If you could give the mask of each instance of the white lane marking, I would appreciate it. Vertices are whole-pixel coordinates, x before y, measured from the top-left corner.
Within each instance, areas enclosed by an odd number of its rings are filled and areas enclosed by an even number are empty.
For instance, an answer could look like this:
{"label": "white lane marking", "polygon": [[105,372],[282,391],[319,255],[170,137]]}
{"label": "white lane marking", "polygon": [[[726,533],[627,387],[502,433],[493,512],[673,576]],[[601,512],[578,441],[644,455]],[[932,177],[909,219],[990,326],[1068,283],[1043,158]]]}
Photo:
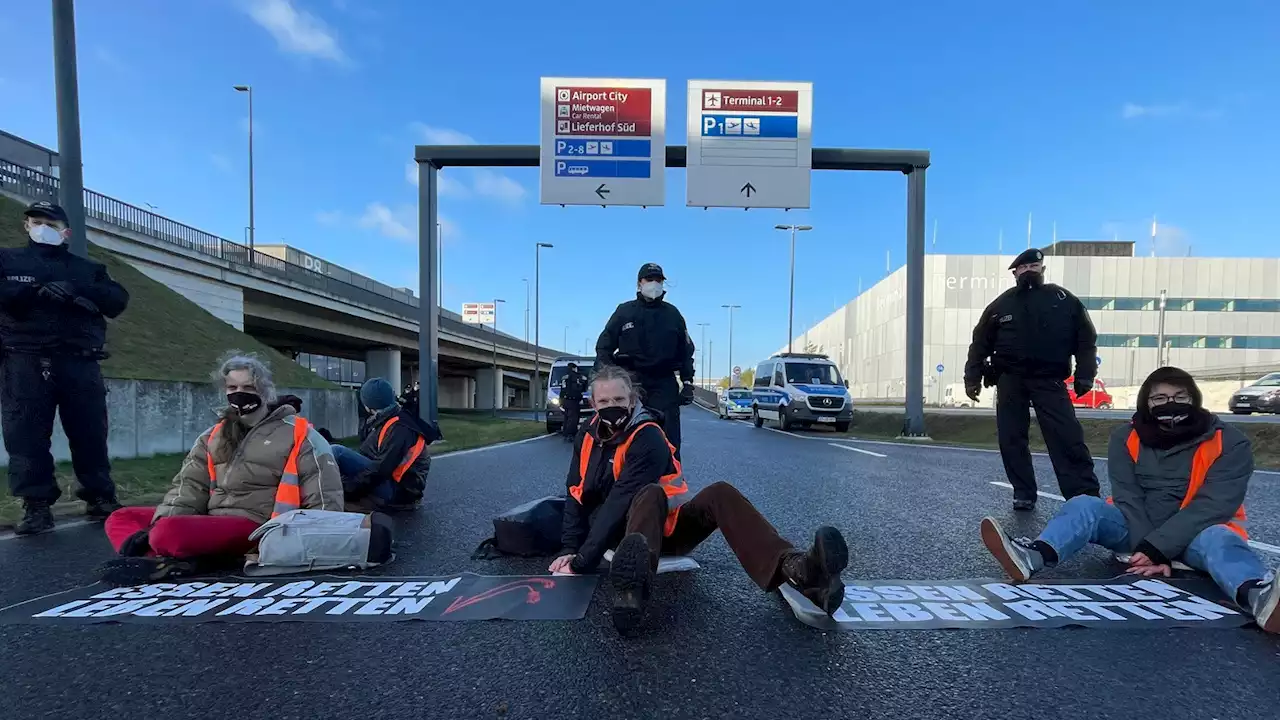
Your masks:
{"label": "white lane marking", "polygon": [[[1065,502],[1065,498],[1059,495],[1042,491],[1038,491],[1038,495],[1051,498]],[[1014,489],[1012,485],[1006,482],[992,481],[990,484],[1003,487],[1010,489]]]}
{"label": "white lane marking", "polygon": [[448,452],[430,456],[432,460],[454,457],[514,446],[560,436],[557,434],[547,434],[521,440],[507,442],[489,445],[481,447]]}
{"label": "white lane marking", "polygon": [[856,452],[881,458],[887,457],[887,455],[882,454],[847,445],[845,445],[833,442],[828,442],[830,446],[850,451]]}
{"label": "white lane marking", "polygon": [[[1275,554],[1280,554],[1280,546],[1253,540],[1249,540],[1247,544],[1256,549]],[[1051,498],[1065,502],[1065,498],[1059,495],[1054,494],[1041,491],[1037,495]],[[1007,488],[1012,489],[1013,485],[1003,482],[993,481],[988,484],[990,484]]]}
{"label": "white lane marking", "polygon": [[[61,530],[92,524],[101,524],[100,521],[85,520],[75,520],[64,522],[54,522],[56,523],[54,532]],[[11,540],[23,537],[39,537],[37,536],[18,536],[11,532],[0,534],[0,541]]]}

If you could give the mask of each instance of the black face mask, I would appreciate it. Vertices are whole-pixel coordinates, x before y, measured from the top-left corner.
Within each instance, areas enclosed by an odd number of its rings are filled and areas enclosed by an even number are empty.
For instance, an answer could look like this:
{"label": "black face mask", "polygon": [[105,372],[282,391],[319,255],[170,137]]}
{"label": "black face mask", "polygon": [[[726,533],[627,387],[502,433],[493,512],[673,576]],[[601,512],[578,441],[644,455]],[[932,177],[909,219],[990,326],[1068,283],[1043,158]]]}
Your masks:
{"label": "black face mask", "polygon": [[1027,271],[1016,277],[1017,286],[1021,289],[1025,290],[1037,288],[1042,286],[1044,281],[1042,273],[1033,271]]}
{"label": "black face mask", "polygon": [[624,429],[630,417],[631,413],[629,408],[615,406],[596,410],[599,419],[598,432],[601,439],[606,440],[611,439]]}
{"label": "black face mask", "polygon": [[1192,404],[1179,402],[1169,402],[1151,409],[1151,415],[1160,424],[1173,428],[1187,423],[1192,419],[1196,408]]}
{"label": "black face mask", "polygon": [[262,406],[262,398],[258,394],[245,391],[238,391],[227,394],[228,404],[233,408],[242,416],[251,414]]}

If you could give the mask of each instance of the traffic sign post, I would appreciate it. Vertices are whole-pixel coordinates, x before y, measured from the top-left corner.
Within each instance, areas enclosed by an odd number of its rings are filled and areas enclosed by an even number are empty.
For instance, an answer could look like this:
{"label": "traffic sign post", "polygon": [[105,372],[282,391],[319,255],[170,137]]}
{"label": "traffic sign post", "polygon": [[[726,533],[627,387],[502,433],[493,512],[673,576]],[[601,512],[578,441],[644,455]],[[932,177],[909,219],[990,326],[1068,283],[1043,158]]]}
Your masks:
{"label": "traffic sign post", "polygon": [[942,375],[945,369],[943,364],[940,363],[935,367],[939,377],[937,385],[938,406],[941,407],[943,402]]}
{"label": "traffic sign post", "polygon": [[642,79],[541,78],[541,100],[540,188],[542,204],[585,205],[662,206],[665,199],[665,79]]}
{"label": "traffic sign post", "polygon": [[463,323],[486,325],[495,325],[496,319],[496,303],[488,302],[490,303],[464,303],[461,315]]}
{"label": "traffic sign post", "polygon": [[708,207],[806,209],[810,207],[812,158],[812,82],[750,82],[690,80],[688,86],[687,206]]}

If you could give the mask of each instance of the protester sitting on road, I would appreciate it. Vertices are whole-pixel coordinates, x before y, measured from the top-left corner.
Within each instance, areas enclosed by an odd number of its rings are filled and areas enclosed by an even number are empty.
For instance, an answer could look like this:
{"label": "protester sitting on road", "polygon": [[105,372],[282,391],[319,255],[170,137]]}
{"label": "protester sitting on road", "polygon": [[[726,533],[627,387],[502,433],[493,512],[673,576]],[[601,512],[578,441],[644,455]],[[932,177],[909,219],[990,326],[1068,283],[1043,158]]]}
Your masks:
{"label": "protester sitting on road", "polygon": [[391,384],[383,378],[371,378],[360,389],[360,402],[370,415],[361,429],[361,443],[358,451],[339,445],[332,447],[340,471],[347,504],[387,511],[414,509],[422,499],[430,466],[430,457],[427,446],[440,437],[432,427],[400,405]]}
{"label": "protester sitting on road", "polygon": [[227,403],[215,425],[198,437],[173,481],[173,486],[158,507],[125,507],[113,513],[105,522],[105,531],[113,547],[126,559],[108,563],[103,578],[122,583],[152,580],[197,569],[192,561],[204,558],[239,558],[253,549],[250,533],[274,516],[297,508],[344,511],[341,479],[328,442],[289,404],[278,404],[270,370],[257,358],[231,353],[213,374],[224,389]]}
{"label": "protester sitting on road", "polygon": [[680,463],[660,426],[639,401],[636,386],[627,370],[607,364],[597,370],[590,384],[595,415],[584,424],[577,437],[567,479],[569,497],[565,502],[562,543],[567,552],[549,566],[552,573],[584,574],[596,569],[607,549],[617,544],[609,572],[614,595],[613,622],[620,632],[633,630],[643,618],[660,554],[683,555],[691,551],[718,528],[752,580],[769,592],[787,581],[830,615],[843,600],[844,588],[840,575],[847,564],[848,549],[840,532],[831,526],[818,528],[812,547],[804,553],[779,536],[778,532],[735,487],[716,481],[679,506],[673,500],[687,491]]}
{"label": "protester sitting on road", "polygon": [[1085,495],[1071,498],[1035,540],[1010,538],[992,517],[981,521],[981,539],[1011,577],[1024,582],[1042,568],[1055,566],[1092,542],[1118,552],[1132,552],[1128,574],[1170,577],[1172,561],[1180,559],[1191,568],[1207,572],[1225,593],[1253,615],[1258,625],[1268,632],[1280,633],[1280,586],[1248,544],[1243,503],[1254,465],[1249,437],[1203,408],[1202,394],[1191,376],[1180,368],[1162,367],[1150,375],[1140,388],[1133,421],[1114,430],[1110,440],[1108,466],[1113,496],[1107,500]]}

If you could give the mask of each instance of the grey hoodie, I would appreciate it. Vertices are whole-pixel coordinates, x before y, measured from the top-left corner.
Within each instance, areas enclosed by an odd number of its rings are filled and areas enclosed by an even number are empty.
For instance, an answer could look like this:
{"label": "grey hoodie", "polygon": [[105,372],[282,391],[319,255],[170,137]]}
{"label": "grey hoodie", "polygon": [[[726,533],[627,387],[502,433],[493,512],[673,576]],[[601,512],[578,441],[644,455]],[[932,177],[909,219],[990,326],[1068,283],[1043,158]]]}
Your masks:
{"label": "grey hoodie", "polygon": [[[1108,462],[1114,504],[1125,516],[1129,532],[1130,548],[1135,550],[1145,541],[1170,560],[1179,557],[1200,532],[1211,526],[1228,522],[1243,503],[1254,467],[1251,442],[1242,432],[1214,416],[1208,431],[1195,439],[1166,450],[1141,446],[1136,464],[1132,459],[1127,444],[1132,428],[1128,423],[1115,429],[1110,438]],[[1179,509],[1189,487],[1193,459],[1200,445],[1217,431],[1222,431],[1222,453],[1209,469],[1203,485],[1186,509]]]}

